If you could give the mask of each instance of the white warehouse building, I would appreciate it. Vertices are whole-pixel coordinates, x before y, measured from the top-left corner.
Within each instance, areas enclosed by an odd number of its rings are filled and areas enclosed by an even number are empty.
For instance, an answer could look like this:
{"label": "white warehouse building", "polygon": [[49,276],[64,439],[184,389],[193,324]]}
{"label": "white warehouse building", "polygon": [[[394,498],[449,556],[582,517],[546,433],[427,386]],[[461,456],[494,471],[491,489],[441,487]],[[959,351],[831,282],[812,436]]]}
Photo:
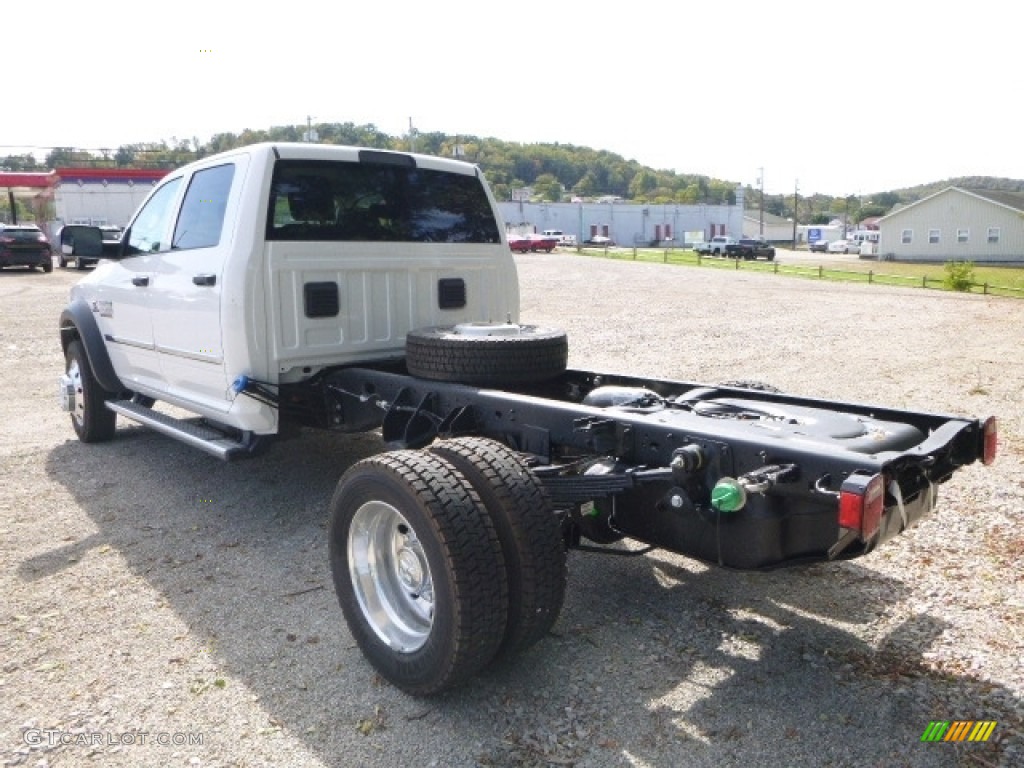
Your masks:
{"label": "white warehouse building", "polygon": [[93,225],[110,224],[123,227],[155,185],[169,171],[165,170],[106,168],[57,168],[56,172],[57,180],[54,197],[57,224],[80,224]]}
{"label": "white warehouse building", "polygon": [[744,226],[744,190],[737,187],[735,205],[640,204],[621,201],[557,203],[552,202],[498,201],[499,211],[507,228],[514,231],[539,233],[545,230],[559,230],[576,238],[581,244],[595,236],[608,237],[618,245],[626,247],[671,244],[678,247],[720,235],[742,238]]}

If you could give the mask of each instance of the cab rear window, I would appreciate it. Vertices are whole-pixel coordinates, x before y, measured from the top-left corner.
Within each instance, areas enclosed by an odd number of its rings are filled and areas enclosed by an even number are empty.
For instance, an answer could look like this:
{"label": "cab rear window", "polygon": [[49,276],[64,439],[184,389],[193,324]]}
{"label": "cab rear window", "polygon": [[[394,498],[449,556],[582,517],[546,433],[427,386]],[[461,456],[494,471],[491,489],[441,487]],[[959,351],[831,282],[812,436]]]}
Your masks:
{"label": "cab rear window", "polygon": [[266,240],[452,243],[499,243],[500,235],[492,208],[481,181],[476,176],[417,168],[409,157],[407,163],[365,161],[357,162],[279,160],[276,165],[271,190]]}

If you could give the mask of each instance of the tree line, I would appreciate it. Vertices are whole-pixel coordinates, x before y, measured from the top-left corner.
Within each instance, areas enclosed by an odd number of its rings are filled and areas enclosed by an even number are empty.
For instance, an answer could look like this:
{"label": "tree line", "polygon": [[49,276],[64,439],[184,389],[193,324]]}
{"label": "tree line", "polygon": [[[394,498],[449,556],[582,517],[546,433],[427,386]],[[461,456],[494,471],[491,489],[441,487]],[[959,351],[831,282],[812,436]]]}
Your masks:
{"label": "tree line", "polygon": [[[385,133],[372,124],[357,125],[352,123],[278,126],[263,130],[246,129],[239,133],[217,133],[204,143],[197,138],[129,144],[107,149],[88,150],[71,147],[54,147],[40,163],[33,154],[0,156],[0,169],[15,171],[46,171],[57,167],[132,168],[173,169],[202,157],[253,143],[266,141],[301,142],[312,128],[319,143],[352,145],[461,158],[480,166],[499,201],[511,199],[515,193],[525,191],[533,200],[558,202],[578,198],[614,197],[637,203],[664,204],[735,204],[737,183],[705,176],[653,169],[608,151],[558,143],[521,144],[493,138],[415,131],[396,137]],[[885,214],[898,204],[912,202],[952,184],[974,189],[1024,190],[1024,181],[989,177],[967,177],[865,196],[834,197],[826,195],[764,195],[763,205],[765,212],[811,224],[844,217],[851,221]],[[745,191],[747,209],[758,209],[761,204],[760,191],[747,184]]]}
{"label": "tree line", "polygon": [[[735,183],[699,175],[652,169],[611,152],[566,144],[523,144],[492,138],[417,131],[396,138],[370,124],[324,123],[313,126],[318,143],[355,145],[459,158],[479,164],[498,199],[510,199],[517,190],[526,190],[537,200],[558,201],[574,197],[587,198],[610,196],[638,202],[659,203],[735,203]],[[131,144],[94,151],[62,146],[52,149],[40,163],[32,154],[0,157],[0,166],[12,171],[42,171],[58,167],[135,168],[172,169],[202,157],[256,142],[269,141],[291,142],[303,140],[308,126],[278,126],[263,130],[246,129],[239,133],[217,133],[205,143],[196,138]]]}

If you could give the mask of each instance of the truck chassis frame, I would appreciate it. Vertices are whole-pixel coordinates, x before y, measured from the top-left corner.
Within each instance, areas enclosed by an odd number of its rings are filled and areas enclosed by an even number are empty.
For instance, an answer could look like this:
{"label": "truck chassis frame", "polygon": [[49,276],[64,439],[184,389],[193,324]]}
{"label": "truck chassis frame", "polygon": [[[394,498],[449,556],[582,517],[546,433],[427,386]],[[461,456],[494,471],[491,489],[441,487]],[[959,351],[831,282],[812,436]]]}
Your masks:
{"label": "truck chassis frame", "polygon": [[[541,384],[502,390],[410,377],[399,360],[392,364],[334,369],[301,386],[280,391],[282,417],[303,420],[303,413],[327,414],[328,423],[304,423],[343,432],[380,428],[388,449],[419,449],[445,437],[476,436],[494,439],[526,457],[565,520],[566,544],[580,547],[582,537],[604,545],[626,537],[714,564],[740,569],[761,569],[861,556],[933,511],[937,486],[950,478],[954,470],[983,456],[995,425],[957,417],[790,396],[748,383],[718,386],[573,370]],[[884,503],[864,520],[863,508],[869,480],[882,487]],[[726,505],[716,498],[724,493],[740,500]],[[305,412],[300,404],[320,400]]]}

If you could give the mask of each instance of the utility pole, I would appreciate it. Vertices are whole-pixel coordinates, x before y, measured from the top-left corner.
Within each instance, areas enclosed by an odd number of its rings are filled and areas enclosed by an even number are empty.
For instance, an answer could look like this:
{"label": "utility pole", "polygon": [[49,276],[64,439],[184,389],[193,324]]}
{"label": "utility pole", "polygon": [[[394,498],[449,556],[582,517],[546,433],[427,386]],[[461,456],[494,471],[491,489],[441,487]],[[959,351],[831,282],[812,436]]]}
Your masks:
{"label": "utility pole", "polygon": [[798,199],[798,179],[795,181],[794,196],[793,213],[792,248],[795,252],[797,248],[797,221]]}
{"label": "utility pole", "polygon": [[764,237],[764,170],[762,166],[759,170],[759,174],[758,181],[760,190],[759,209],[759,236],[762,240]]}
{"label": "utility pole", "polygon": [[416,130],[413,125],[412,118],[410,115],[409,120],[409,130],[410,152],[413,153],[415,152],[415,142]]}

